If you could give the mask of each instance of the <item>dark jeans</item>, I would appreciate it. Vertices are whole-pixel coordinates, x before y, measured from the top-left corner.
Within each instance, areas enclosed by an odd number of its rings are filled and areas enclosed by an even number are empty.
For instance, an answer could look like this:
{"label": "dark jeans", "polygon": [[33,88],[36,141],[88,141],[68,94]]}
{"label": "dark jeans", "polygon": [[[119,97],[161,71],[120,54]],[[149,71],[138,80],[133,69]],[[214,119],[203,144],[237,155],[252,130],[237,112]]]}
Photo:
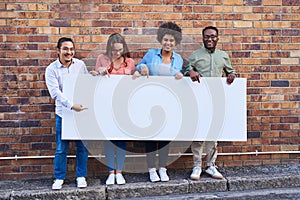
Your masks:
{"label": "dark jeans", "polygon": [[157,149],[158,151],[159,167],[166,167],[168,159],[169,147],[169,141],[145,141],[146,150],[147,156],[147,162],[148,168],[155,168],[156,158],[155,160],[156,154]]}

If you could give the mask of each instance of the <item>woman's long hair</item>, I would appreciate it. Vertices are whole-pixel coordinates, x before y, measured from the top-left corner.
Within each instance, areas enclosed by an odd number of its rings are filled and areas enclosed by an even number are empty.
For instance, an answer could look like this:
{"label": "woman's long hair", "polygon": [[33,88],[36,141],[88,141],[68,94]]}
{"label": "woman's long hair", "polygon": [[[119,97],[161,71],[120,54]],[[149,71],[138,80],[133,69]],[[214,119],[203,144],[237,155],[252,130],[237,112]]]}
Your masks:
{"label": "woman's long hair", "polygon": [[123,51],[121,56],[124,58],[124,62],[127,67],[126,58],[130,58],[130,55],[128,47],[126,42],[123,36],[122,36],[118,33],[114,33],[110,35],[108,40],[107,42],[106,51],[106,55],[110,58],[111,62],[110,69],[107,71],[111,72],[113,68],[112,53],[113,45],[116,43],[122,43],[123,45]]}

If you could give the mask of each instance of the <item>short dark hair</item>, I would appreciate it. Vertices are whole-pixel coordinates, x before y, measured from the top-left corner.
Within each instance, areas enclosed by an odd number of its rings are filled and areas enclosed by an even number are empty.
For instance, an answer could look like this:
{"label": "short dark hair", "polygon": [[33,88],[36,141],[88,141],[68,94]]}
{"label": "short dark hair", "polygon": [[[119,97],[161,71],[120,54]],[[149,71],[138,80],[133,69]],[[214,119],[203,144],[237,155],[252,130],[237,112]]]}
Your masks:
{"label": "short dark hair", "polygon": [[176,44],[180,44],[180,43],[182,39],[182,31],[180,27],[176,24],[172,22],[168,22],[161,24],[157,32],[157,39],[160,43],[162,42],[162,38],[167,34],[174,36],[176,43]]}
{"label": "short dark hair", "polygon": [[212,26],[209,26],[205,27],[202,31],[202,36],[204,36],[204,32],[209,29],[215,30],[217,34],[218,37],[218,29],[216,27]]}
{"label": "short dark hair", "polygon": [[62,45],[63,42],[72,42],[75,49],[75,45],[74,42],[71,38],[65,37],[63,37],[59,39],[57,43],[57,48],[60,49]]}

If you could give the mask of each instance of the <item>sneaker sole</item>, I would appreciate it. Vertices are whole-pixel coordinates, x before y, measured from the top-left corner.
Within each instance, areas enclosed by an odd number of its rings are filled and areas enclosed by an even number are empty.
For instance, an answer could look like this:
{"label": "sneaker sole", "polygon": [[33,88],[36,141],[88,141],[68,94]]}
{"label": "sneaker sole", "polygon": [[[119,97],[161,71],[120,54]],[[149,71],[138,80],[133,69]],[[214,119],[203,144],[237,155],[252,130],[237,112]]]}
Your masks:
{"label": "sneaker sole", "polygon": [[159,182],[161,180],[159,179],[157,180],[150,180],[150,182]]}
{"label": "sneaker sole", "polygon": [[170,179],[166,180],[160,180],[163,182],[168,182],[169,180]]}
{"label": "sneaker sole", "polygon": [[196,181],[200,180],[200,176],[199,178],[194,177],[190,177],[191,180],[195,180]]}
{"label": "sneaker sole", "polygon": [[62,187],[52,187],[52,190],[58,190],[62,189]]}
{"label": "sneaker sole", "polygon": [[216,179],[223,179],[225,177],[221,176],[223,177],[215,176],[214,176],[206,172],[206,174],[207,174],[213,178]]}

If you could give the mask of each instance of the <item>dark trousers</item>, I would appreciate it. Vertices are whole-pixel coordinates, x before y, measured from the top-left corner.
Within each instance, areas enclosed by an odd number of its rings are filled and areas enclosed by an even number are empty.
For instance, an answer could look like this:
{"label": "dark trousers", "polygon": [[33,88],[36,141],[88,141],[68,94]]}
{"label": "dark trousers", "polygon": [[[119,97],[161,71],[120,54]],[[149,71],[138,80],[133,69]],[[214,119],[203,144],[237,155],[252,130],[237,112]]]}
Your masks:
{"label": "dark trousers", "polygon": [[155,168],[156,161],[155,156],[156,158],[156,152],[158,149],[158,155],[159,167],[166,167],[168,159],[169,147],[169,141],[147,141],[145,142],[147,157],[147,162],[148,168]]}

